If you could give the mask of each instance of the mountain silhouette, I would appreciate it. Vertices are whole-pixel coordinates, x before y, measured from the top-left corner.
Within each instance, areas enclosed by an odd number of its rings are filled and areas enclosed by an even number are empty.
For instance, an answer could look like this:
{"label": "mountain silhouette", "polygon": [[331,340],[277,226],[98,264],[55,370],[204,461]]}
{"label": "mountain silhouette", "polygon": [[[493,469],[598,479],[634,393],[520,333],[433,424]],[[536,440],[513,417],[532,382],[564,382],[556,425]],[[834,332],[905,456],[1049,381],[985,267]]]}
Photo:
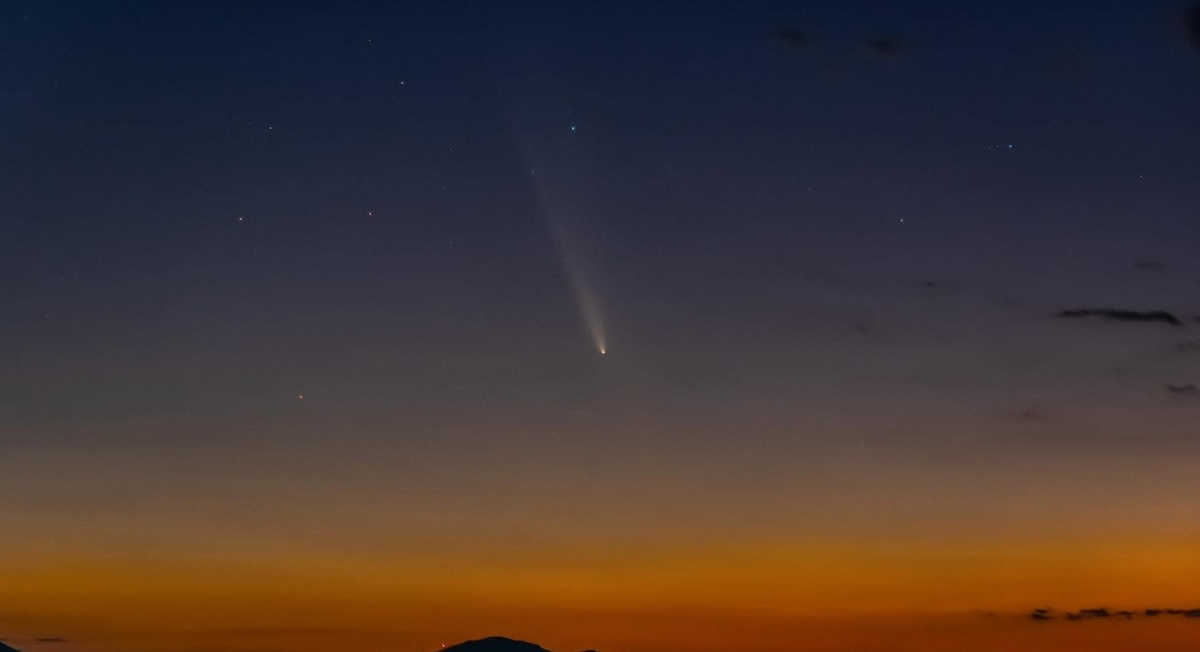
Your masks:
{"label": "mountain silhouette", "polygon": [[[495,636],[461,643],[445,648],[443,652],[550,652],[535,644],[518,640]],[[0,652],[7,652],[1,649]]]}
{"label": "mountain silhouette", "polygon": [[0,652],[20,652],[17,650],[7,645],[0,641]]}

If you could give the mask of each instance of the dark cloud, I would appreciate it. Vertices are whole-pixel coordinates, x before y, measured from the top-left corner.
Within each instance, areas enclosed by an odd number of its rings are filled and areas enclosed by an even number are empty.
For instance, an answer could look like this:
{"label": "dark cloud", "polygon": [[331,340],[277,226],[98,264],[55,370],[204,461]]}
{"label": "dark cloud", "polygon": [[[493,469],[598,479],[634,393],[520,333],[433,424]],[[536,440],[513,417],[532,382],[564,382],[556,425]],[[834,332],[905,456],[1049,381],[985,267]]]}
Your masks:
{"label": "dark cloud", "polygon": [[[1139,614],[1146,617],[1157,617],[1165,615],[1178,616],[1200,619],[1200,608],[1192,609],[1164,608],[1147,608],[1139,612],[1127,610],[1111,611],[1107,608],[1088,608],[1073,612],[1067,612],[1063,615],[1067,621],[1078,621],[1094,619],[1108,619],[1114,617],[1122,617],[1128,620],[1132,620]],[[1039,608],[1031,611],[1029,618],[1036,621],[1053,620],[1052,609]]]}
{"label": "dark cloud", "polygon": [[1200,397],[1200,388],[1193,384],[1181,385],[1166,384],[1164,387],[1169,393],[1177,397],[1192,398]]}
{"label": "dark cloud", "polygon": [[1043,419],[1043,415],[1036,409],[1026,409],[1018,414],[1017,417],[1021,420],[1031,421],[1034,420],[1039,420]]}
{"label": "dark cloud", "polygon": [[771,35],[772,39],[779,43],[789,46],[798,47],[807,45],[809,41],[809,37],[808,33],[802,30],[787,28],[774,30]]}
{"label": "dark cloud", "polygon": [[1101,308],[1099,309],[1074,309],[1064,310],[1059,313],[1059,318],[1085,318],[1094,317],[1112,321],[1139,322],[1159,322],[1174,326],[1182,326],[1183,322],[1175,315],[1166,311],[1138,311],[1121,309]]}
{"label": "dark cloud", "polygon": [[1189,42],[1194,48],[1200,50],[1200,2],[1196,2],[1184,11],[1183,16],[1185,32]]}
{"label": "dark cloud", "polygon": [[41,637],[36,639],[36,642],[41,643],[64,643],[68,642],[66,638],[60,637]]}
{"label": "dark cloud", "polygon": [[1200,608],[1192,609],[1174,609],[1155,610],[1163,614],[1183,616],[1187,618],[1200,618]]}
{"label": "dark cloud", "polygon": [[903,50],[903,46],[896,40],[889,38],[875,38],[868,41],[867,45],[870,51],[878,56],[889,57],[897,55]]}
{"label": "dark cloud", "polygon": [[1200,340],[1191,340],[1176,344],[1174,350],[1179,353],[1200,353]]}
{"label": "dark cloud", "polygon": [[1166,271],[1170,268],[1165,263],[1154,261],[1137,260],[1139,261],[1135,261],[1134,265],[1138,270],[1150,272],[1159,272]]}

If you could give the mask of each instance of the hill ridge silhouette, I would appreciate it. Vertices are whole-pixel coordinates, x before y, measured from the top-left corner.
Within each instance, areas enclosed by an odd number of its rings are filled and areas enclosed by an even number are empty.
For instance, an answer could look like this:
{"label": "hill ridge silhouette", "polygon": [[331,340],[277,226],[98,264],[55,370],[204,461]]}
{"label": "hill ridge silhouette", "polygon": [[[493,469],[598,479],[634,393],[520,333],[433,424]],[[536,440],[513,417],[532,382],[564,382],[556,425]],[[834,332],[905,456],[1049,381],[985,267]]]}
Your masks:
{"label": "hill ridge silhouette", "polygon": [[467,641],[444,648],[444,652],[551,652],[538,645],[525,641],[498,636],[493,636],[480,639]]}

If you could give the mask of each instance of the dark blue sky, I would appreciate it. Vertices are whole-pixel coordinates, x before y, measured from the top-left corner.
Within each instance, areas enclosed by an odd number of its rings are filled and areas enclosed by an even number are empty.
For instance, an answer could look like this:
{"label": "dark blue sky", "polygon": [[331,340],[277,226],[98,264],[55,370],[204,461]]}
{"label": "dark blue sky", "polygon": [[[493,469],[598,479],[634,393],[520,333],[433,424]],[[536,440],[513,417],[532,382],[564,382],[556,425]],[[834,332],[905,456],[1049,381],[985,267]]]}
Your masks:
{"label": "dark blue sky", "polygon": [[[17,419],[118,408],[89,394],[122,388],[127,412],[146,407],[135,397],[165,392],[188,404],[190,369],[207,389],[193,396],[209,409],[227,399],[206,397],[213,387],[234,381],[250,402],[307,378],[356,377],[355,345],[415,386],[431,373],[436,395],[455,394],[459,381],[497,390],[513,374],[534,386],[556,385],[590,354],[568,274],[548,226],[565,225],[616,346],[642,352],[649,384],[666,392],[691,374],[650,353],[695,347],[713,378],[733,376],[746,355],[770,356],[812,328],[831,338],[892,320],[927,329],[945,319],[928,311],[926,281],[968,300],[1012,306],[1014,314],[998,318],[977,305],[959,305],[972,327],[1002,319],[1042,320],[1064,306],[1099,304],[1196,312],[1194,246],[1200,236],[1199,57],[1184,38],[1177,3],[1057,2],[1032,4],[854,3],[403,3],[300,7],[289,3],[77,6],[70,3],[10,5],[5,16],[1,265],[5,303],[0,325],[11,364],[0,381],[13,398],[3,409]],[[77,375],[91,363],[116,380],[104,391]],[[808,42],[796,46],[771,37],[779,29],[803,29]],[[1139,259],[1164,262],[1169,274],[1146,274],[1132,267]],[[900,51],[880,56],[867,46],[877,39],[895,40]]]}

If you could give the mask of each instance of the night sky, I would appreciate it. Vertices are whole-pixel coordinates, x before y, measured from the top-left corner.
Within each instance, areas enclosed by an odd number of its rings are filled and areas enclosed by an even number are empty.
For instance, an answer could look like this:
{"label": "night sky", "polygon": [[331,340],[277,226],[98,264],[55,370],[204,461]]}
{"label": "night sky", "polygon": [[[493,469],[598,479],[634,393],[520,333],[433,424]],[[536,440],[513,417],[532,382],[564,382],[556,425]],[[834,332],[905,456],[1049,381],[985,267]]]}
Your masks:
{"label": "night sky", "polygon": [[1200,620],[1144,616],[1110,623],[1066,620],[1067,610],[1200,607],[1200,10],[1177,0],[1008,2],[811,2],[0,2],[0,640],[28,652],[415,652],[494,633],[524,638],[561,652],[951,650],[1195,650]]}

